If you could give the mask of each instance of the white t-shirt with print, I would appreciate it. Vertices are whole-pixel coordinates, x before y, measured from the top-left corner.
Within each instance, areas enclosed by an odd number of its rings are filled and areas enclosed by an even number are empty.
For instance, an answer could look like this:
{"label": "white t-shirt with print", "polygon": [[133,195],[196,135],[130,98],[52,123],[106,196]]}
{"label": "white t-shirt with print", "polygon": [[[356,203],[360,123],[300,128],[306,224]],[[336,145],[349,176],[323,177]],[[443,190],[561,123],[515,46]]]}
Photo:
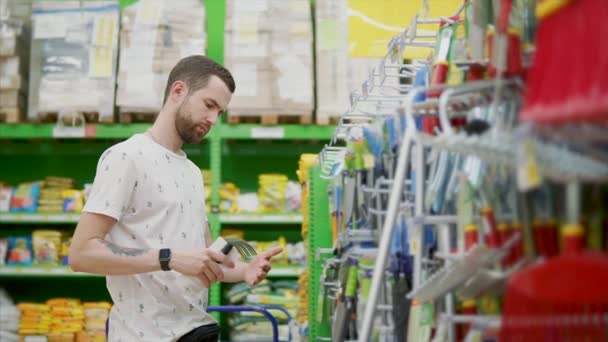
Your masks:
{"label": "white t-shirt with print", "polygon": [[[83,211],[111,216],[118,221],[105,239],[122,247],[160,249],[169,247],[173,250],[205,247],[204,223],[205,219],[205,204],[202,173],[185,155],[178,155],[156,143],[146,134],[136,134],[130,138],[107,149],[99,160],[92,190]],[[206,313],[209,292],[198,279],[185,276],[174,271],[160,271],[126,276],[106,276],[107,287],[114,303],[110,316],[108,341],[130,342],[135,341],[174,341],[198,326],[215,323],[214,319]]]}

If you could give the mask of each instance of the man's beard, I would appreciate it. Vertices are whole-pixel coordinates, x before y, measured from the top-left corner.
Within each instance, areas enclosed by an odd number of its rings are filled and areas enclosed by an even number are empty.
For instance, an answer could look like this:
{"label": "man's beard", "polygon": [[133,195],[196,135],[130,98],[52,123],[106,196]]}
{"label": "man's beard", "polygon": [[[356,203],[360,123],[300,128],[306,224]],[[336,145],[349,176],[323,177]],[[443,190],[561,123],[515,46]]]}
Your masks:
{"label": "man's beard", "polygon": [[184,102],[178,109],[177,114],[175,120],[175,125],[177,132],[184,144],[190,144],[199,143],[200,141],[195,131],[195,124],[190,120],[184,107]]}

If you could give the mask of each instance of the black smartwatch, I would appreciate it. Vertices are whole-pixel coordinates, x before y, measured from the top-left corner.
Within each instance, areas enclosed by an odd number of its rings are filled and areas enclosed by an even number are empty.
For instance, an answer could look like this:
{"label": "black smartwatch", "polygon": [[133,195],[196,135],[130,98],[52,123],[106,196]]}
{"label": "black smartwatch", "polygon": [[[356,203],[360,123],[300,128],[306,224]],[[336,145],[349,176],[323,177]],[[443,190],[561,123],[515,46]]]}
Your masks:
{"label": "black smartwatch", "polygon": [[164,271],[169,271],[172,269],[169,267],[169,263],[171,259],[171,250],[168,248],[164,248],[159,250],[159,260],[161,268]]}

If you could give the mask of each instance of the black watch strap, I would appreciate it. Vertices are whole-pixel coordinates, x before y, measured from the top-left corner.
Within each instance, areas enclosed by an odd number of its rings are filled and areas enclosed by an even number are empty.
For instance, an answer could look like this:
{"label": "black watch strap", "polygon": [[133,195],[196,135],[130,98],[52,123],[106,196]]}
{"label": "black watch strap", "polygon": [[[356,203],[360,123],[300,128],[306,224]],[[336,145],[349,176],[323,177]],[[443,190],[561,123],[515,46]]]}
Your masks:
{"label": "black watch strap", "polygon": [[164,248],[159,250],[159,260],[161,268],[164,271],[170,271],[169,263],[171,259],[171,250],[168,248]]}

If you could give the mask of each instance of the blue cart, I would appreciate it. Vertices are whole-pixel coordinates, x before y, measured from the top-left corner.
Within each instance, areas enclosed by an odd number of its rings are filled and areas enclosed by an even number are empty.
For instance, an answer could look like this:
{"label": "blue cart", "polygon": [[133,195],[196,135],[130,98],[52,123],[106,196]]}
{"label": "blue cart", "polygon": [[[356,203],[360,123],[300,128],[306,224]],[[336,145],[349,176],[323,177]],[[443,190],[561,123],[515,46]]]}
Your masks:
{"label": "blue cart", "polygon": [[[270,313],[270,310],[278,310],[286,314],[288,320],[288,324],[291,324],[292,318],[288,311],[284,308],[279,306],[273,305],[260,305],[258,306],[211,306],[207,308],[207,312],[233,313],[242,312],[258,312],[265,316],[271,323],[272,327],[273,338],[273,342],[291,342],[292,338],[291,329],[289,329],[288,334],[288,341],[279,341],[278,323],[277,319]],[[106,336],[109,328],[109,319],[106,322]]]}
{"label": "blue cart", "polygon": [[[288,320],[288,324],[291,324],[292,318],[288,311],[284,308],[280,306],[272,305],[260,305],[258,306],[212,306],[208,307],[207,312],[233,313],[242,312],[257,312],[263,315],[271,322],[272,326],[273,342],[286,342],[279,340],[278,323],[277,319],[271,314],[270,310],[278,310],[286,314]],[[289,329],[288,334],[288,338],[287,342],[291,342],[292,338],[291,329]]]}

